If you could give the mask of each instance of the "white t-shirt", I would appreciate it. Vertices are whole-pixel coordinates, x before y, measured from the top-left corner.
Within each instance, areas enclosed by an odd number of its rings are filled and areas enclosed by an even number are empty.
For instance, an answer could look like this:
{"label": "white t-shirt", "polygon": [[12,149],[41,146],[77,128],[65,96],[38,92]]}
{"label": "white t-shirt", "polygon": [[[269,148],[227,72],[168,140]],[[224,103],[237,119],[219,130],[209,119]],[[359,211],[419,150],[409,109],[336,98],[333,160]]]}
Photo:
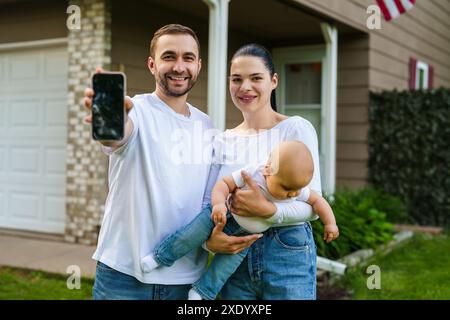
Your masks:
{"label": "white t-shirt", "polygon": [[109,168],[109,192],[105,206],[105,212],[99,236],[98,245],[93,257],[116,270],[134,277],[143,283],[166,284],[191,284],[201,276],[206,265],[207,255],[202,249],[194,250],[174,263],[172,267],[161,267],[145,274],[141,269],[140,262],[142,258],[152,252],[154,247],[164,238],[189,222],[200,212],[212,157],[213,126],[208,116],[189,104],[191,114],[189,118],[175,112],[153,93],[134,96],[132,100],[134,105],[129,114],[134,126],[134,130],[127,144],[111,153]]}
{"label": "white t-shirt", "polygon": [[[296,201],[296,200],[306,202],[309,198],[310,194],[310,190],[307,186],[301,189],[297,197],[280,200],[273,197],[268,190],[266,180],[263,174],[264,164],[259,165],[250,165],[234,172],[232,174],[233,179],[237,187],[241,188],[245,190],[247,187],[243,178],[242,179],[241,171],[245,171],[259,186],[264,196],[273,203],[286,203]],[[244,217],[233,214],[234,218],[239,225],[252,233],[257,233],[264,232],[274,224],[266,219],[258,217]]]}
{"label": "white t-shirt", "polygon": [[[303,142],[309,149],[312,155],[314,166],[314,171],[312,179],[307,187],[321,194],[320,168],[317,135],[315,129],[309,121],[299,116],[292,116],[280,122],[272,128],[259,133],[249,134],[245,134],[237,133],[233,130],[228,130],[215,136],[213,162],[206,192],[205,191],[204,205],[211,202],[211,192],[217,180],[230,175],[235,171],[240,169],[248,165],[257,165],[265,162],[271,151],[283,141],[297,140]],[[274,203],[277,208],[276,214],[266,220],[274,226],[282,226],[303,224],[306,221],[314,220],[320,218],[313,211],[311,206],[305,202],[297,201],[279,202]]]}

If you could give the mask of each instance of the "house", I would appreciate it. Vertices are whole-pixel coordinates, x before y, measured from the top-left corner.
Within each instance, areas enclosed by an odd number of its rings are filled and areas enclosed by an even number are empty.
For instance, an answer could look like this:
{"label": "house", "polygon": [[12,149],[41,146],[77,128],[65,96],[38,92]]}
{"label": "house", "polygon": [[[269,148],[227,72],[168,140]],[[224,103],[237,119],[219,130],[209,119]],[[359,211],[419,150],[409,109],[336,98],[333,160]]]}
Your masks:
{"label": "house", "polygon": [[90,85],[92,72],[98,65],[110,70],[121,70],[127,74],[128,95],[152,91],[155,83],[146,66],[150,40],[155,30],[166,23],[182,23],[197,31],[202,47],[203,70],[190,96],[190,102],[211,115],[218,128],[233,127],[241,121],[241,115],[233,106],[226,90],[226,78],[230,54],[243,44],[251,42],[261,43],[272,51],[280,79],[277,95],[279,110],[288,115],[302,115],[314,123],[320,140],[321,167],[324,190],[329,193],[342,186],[357,188],[366,185],[368,150],[367,142],[369,90],[406,89],[410,87],[450,86],[450,2],[438,0],[417,1],[413,9],[389,22],[381,18],[381,29],[370,29],[368,21],[374,15],[368,9],[376,0],[81,0],[41,0],[0,0],[0,228],[7,230],[25,230],[59,235],[67,241],[89,244],[96,244],[107,188],[107,157],[99,151],[98,145],[91,140],[89,126],[84,124],[83,91]]}

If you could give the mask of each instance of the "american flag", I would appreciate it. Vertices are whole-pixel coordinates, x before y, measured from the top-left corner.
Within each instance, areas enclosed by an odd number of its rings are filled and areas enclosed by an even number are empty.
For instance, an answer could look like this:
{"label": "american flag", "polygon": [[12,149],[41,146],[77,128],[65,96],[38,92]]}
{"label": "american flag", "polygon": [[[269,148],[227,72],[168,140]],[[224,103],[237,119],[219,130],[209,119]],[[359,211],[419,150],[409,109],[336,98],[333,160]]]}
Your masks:
{"label": "american flag", "polygon": [[388,21],[397,17],[401,14],[404,13],[409,10],[413,7],[416,1],[417,0],[377,0],[377,2],[387,22]]}

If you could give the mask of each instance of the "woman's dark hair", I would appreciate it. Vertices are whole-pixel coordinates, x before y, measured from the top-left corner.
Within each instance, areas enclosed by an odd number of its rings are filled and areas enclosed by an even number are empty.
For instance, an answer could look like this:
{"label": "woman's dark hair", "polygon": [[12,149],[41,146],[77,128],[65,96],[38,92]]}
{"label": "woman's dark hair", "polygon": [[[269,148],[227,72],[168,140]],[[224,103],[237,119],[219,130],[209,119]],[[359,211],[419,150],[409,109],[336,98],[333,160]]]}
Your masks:
{"label": "woman's dark hair", "polygon": [[[260,58],[263,62],[269,72],[271,77],[275,74],[275,68],[273,62],[272,57],[270,53],[266,48],[262,46],[257,44],[252,43],[243,46],[238,49],[232,57],[231,62],[237,58],[241,56],[251,56]],[[273,110],[276,111],[277,109],[276,105],[276,101],[275,88],[271,93],[271,97],[270,102]]]}

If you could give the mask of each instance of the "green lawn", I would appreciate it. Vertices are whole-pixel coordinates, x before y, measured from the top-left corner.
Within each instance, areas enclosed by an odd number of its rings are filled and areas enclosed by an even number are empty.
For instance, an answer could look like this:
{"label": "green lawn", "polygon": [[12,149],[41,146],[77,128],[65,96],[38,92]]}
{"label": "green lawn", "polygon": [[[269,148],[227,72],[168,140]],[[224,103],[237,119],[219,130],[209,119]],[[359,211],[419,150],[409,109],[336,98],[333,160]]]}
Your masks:
{"label": "green lawn", "polygon": [[[384,256],[377,256],[364,266],[350,270],[341,283],[352,295],[351,299],[382,299],[386,300],[397,299],[409,299],[413,300],[424,299],[439,300],[443,299],[447,300],[450,299],[450,237],[448,235],[433,236],[416,235],[406,244]],[[380,269],[381,278],[381,289],[375,289],[369,290],[367,287],[367,278],[373,275],[366,272],[368,265],[378,265]]]}
{"label": "green lawn", "polygon": [[[377,256],[364,266],[349,270],[344,279],[338,283],[352,293],[350,299],[450,299],[450,236],[446,235],[433,237],[417,235],[406,244],[384,256]],[[82,278],[80,289],[71,290],[67,288],[66,281],[68,276],[51,274],[29,270],[4,267],[0,267],[0,300],[7,299],[92,299],[92,293],[93,279]],[[367,285],[367,279],[372,275],[365,272],[368,265],[379,265],[381,274],[381,289],[368,290]]]}
{"label": "green lawn", "polygon": [[77,300],[92,299],[92,292],[93,280],[82,278],[80,284],[80,289],[69,290],[66,283],[67,279],[70,275],[66,277],[62,275],[45,273],[38,271],[5,267],[0,267],[0,300],[10,299],[27,300],[45,300],[49,299],[60,300],[69,300],[75,299]]}

